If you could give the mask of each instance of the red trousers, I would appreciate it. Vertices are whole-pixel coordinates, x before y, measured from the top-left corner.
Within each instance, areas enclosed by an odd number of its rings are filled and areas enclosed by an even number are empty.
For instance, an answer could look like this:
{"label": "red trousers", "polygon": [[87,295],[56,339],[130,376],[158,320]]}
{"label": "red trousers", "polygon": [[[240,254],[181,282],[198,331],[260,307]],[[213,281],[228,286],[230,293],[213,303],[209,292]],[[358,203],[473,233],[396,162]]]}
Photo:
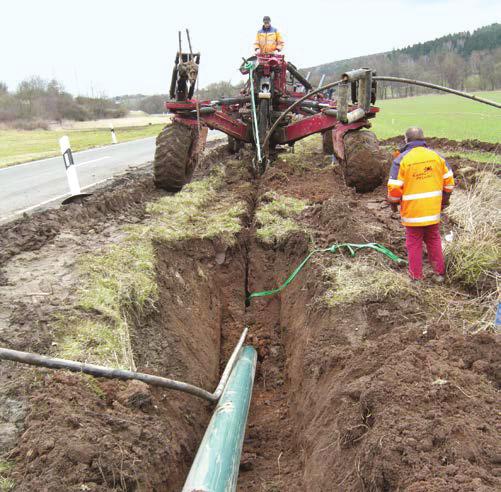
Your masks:
{"label": "red trousers", "polygon": [[434,225],[415,227],[406,227],[406,246],[408,251],[409,273],[412,279],[422,279],[422,265],[423,239],[425,243],[429,260],[434,271],[438,275],[445,275],[445,264],[442,250],[439,223]]}

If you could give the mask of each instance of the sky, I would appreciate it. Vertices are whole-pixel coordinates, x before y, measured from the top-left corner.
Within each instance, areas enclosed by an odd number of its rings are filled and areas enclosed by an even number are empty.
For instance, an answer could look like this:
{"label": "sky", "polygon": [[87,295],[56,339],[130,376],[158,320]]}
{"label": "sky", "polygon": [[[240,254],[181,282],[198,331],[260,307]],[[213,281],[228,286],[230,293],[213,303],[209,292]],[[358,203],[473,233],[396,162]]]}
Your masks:
{"label": "sky", "polygon": [[391,50],[456,32],[470,30],[495,22],[501,22],[501,1],[489,0],[307,0],[250,0],[180,1],[160,0],[1,0],[0,35],[0,77],[13,91],[21,80],[32,75],[59,79],[67,91],[77,95],[107,95],[167,93],[180,29],[189,28],[194,49],[201,52],[200,87],[221,80],[240,81],[238,70],[242,57],[251,55],[253,41],[264,15],[270,15],[273,24],[284,36],[286,58],[299,68]]}

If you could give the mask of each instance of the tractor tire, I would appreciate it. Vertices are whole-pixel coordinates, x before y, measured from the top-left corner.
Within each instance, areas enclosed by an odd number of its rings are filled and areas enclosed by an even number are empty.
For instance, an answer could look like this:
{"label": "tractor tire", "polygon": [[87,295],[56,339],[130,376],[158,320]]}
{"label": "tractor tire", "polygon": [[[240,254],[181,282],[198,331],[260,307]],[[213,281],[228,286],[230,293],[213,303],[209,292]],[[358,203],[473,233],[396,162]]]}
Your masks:
{"label": "tractor tire", "polygon": [[382,184],[385,175],[389,164],[389,159],[387,153],[380,149],[378,140],[374,132],[357,130],[348,132],[344,137],[345,158],[342,164],[344,174],[347,185],[354,187],[357,192],[363,193],[372,191]]}
{"label": "tractor tire", "polygon": [[334,153],[333,134],[333,130],[329,130],[322,133],[322,145],[323,153],[327,155],[333,155]]}
{"label": "tractor tire", "polygon": [[195,138],[194,131],[190,128],[174,121],[171,125],[167,125],[160,133],[157,137],[155,155],[153,168],[154,176],[154,182],[156,187],[175,192],[180,190],[185,184],[189,182],[193,173],[193,164],[190,159],[190,153],[191,147]]}

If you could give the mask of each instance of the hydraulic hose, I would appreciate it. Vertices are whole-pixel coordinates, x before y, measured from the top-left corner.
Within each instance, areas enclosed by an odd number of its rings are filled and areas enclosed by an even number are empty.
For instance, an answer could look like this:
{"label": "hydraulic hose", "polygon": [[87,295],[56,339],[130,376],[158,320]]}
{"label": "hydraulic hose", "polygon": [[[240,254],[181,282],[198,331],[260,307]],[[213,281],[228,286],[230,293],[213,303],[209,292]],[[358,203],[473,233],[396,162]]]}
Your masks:
{"label": "hydraulic hose", "polygon": [[470,94],[443,86],[421,81],[405,78],[386,76],[375,76],[371,79],[376,80],[394,82],[405,83],[425,87],[450,93],[482,103],[501,109],[501,104],[493,101]]}
{"label": "hydraulic hose", "polygon": [[263,144],[263,148],[266,148],[266,145],[277,127],[284,117],[294,109],[305,100],[316,94],[325,90],[336,86],[344,81],[340,80],[335,82],[330,83],[316,89],[306,94],[302,97],[289,106],[279,117],[274,123],[266,135]]}
{"label": "hydraulic hose", "polygon": [[0,360],[8,360],[41,367],[45,367],[53,369],[62,369],[74,372],[80,372],[97,377],[101,377],[125,380],[139,380],[152,385],[159,386],[188,393],[211,402],[217,402],[221,396],[237,360],[248,332],[248,328],[245,328],[226,365],[216,390],[212,393],[191,384],[158,376],[126,370],[112,368],[63,359],[53,358],[32,353],[13,350],[4,348],[0,348]]}
{"label": "hydraulic hose", "polygon": [[[450,93],[501,109],[501,104],[496,102],[466,93],[442,86],[412,79],[386,76],[374,76],[372,80],[406,83],[425,87]],[[329,83],[310,92],[290,105],[279,117],[274,123],[266,135],[263,144],[264,148],[274,132],[284,117],[305,100],[318,93],[336,86],[345,81],[343,79],[335,82]]]}

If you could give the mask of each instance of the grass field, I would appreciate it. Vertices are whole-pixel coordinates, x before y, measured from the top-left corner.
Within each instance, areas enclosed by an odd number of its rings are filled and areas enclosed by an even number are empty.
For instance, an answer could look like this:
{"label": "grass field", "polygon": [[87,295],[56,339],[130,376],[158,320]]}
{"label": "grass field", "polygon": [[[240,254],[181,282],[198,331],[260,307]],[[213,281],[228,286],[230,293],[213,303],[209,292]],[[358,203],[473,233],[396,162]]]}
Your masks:
{"label": "grass field", "polygon": [[[409,98],[377,101],[377,105],[381,108],[381,112],[373,121],[373,128],[379,139],[383,139],[403,134],[408,127],[415,126],[423,128],[426,136],[444,137],[455,140],[476,139],[483,141],[498,143],[501,139],[501,110],[456,96],[447,94],[448,95],[428,95]],[[492,92],[478,93],[476,95],[501,103],[501,90]]]}
{"label": "grass field", "polygon": [[[59,145],[58,140],[64,135],[69,135],[72,150],[76,151],[111,144],[110,129],[95,129],[93,130],[77,130],[53,131],[39,130],[32,131],[10,130],[0,130],[0,168],[15,164],[59,155]],[[121,128],[116,128],[116,134],[119,142],[123,142],[158,135],[165,124],[156,124],[156,125]]]}
{"label": "grass field", "polygon": [[[426,136],[446,137],[454,140],[475,139],[488,142],[499,142],[501,134],[501,110],[452,95],[428,95],[409,98],[377,101],[382,112],[373,120],[373,128],[379,139],[402,135],[409,126],[418,126],[423,128]],[[65,134],[69,136],[73,151],[110,144],[110,131],[106,127],[92,129],[74,129],[43,131],[0,130],[0,168],[18,163],[59,155],[58,139]],[[129,118],[132,125],[135,119],[138,124],[122,129],[117,119],[116,130],[119,142],[123,142],[150,136],[156,136],[164,125],[164,122],[147,126],[138,126],[140,118]],[[486,98],[501,102],[501,91],[477,93]],[[482,157],[490,162],[490,156]],[[103,125],[108,126],[107,120]]]}

